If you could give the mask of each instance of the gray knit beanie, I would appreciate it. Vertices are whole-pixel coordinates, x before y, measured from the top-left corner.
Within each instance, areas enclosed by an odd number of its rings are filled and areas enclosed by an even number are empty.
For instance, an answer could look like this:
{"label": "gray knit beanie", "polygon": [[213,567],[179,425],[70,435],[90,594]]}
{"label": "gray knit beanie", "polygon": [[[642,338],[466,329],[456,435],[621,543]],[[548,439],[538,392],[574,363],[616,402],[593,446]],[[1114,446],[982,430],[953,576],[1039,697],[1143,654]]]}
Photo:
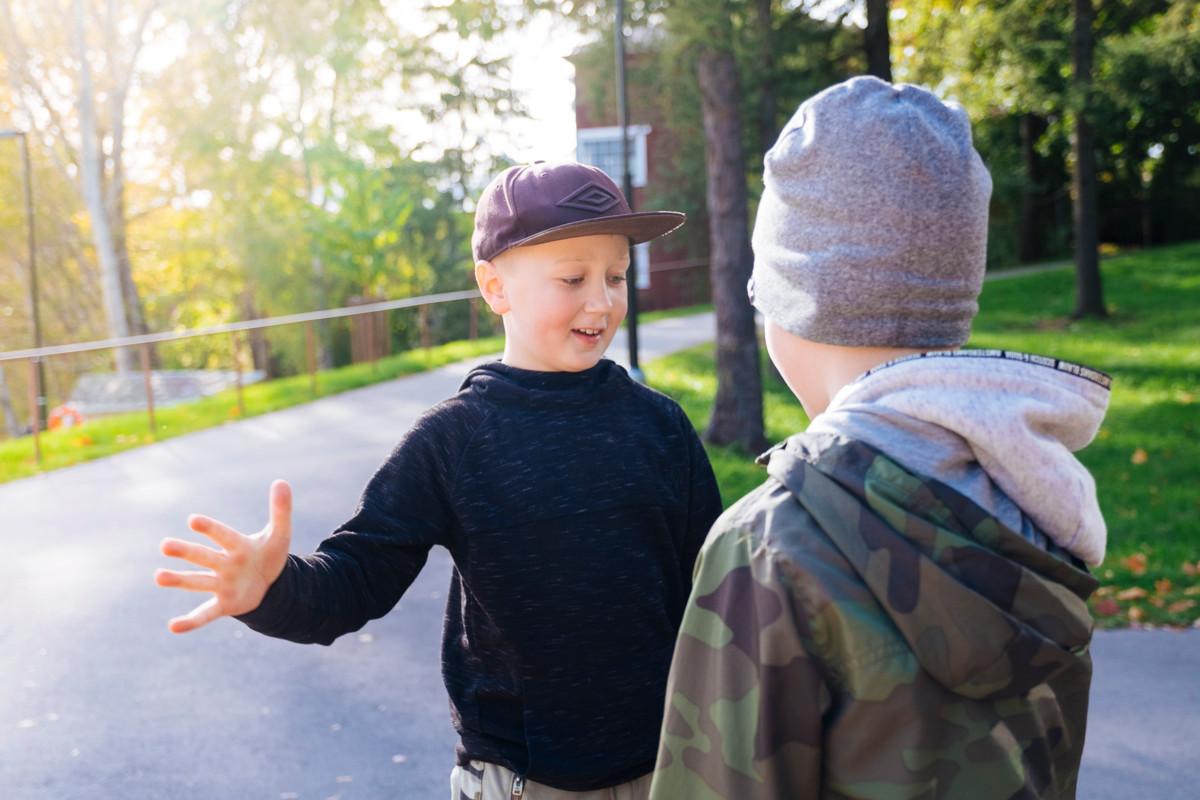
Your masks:
{"label": "gray knit beanie", "polygon": [[932,347],[961,345],[968,339],[985,268],[990,175],[973,146],[968,118],[960,106],[944,102],[928,90],[910,85],[893,85],[873,77],[858,77],[829,88],[802,103],[765,158],[764,189],[753,232],[754,265],[751,290],[753,305],[779,327],[812,341],[849,346]]}

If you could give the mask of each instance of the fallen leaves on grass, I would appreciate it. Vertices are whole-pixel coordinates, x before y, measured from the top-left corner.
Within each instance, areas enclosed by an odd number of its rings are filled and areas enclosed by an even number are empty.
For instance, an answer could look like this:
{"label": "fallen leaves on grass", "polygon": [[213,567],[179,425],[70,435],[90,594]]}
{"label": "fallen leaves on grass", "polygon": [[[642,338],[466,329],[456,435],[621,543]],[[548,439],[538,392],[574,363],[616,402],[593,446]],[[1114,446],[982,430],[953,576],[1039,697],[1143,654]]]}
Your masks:
{"label": "fallen leaves on grass", "polygon": [[1182,614],[1190,610],[1196,606],[1196,601],[1186,599],[1184,600],[1176,601],[1167,607],[1168,613],[1177,615]]}
{"label": "fallen leaves on grass", "polygon": [[1149,459],[1148,453],[1143,449],[1139,447],[1134,452],[1131,457],[1131,462],[1135,465],[1141,465],[1146,463]]}
{"label": "fallen leaves on grass", "polygon": [[1127,601],[1145,598],[1148,594],[1145,589],[1138,587],[1132,587],[1119,592],[1116,596],[1117,600],[1123,601]]}
{"label": "fallen leaves on grass", "polygon": [[1096,602],[1094,608],[1097,615],[1108,617],[1117,615],[1121,610],[1118,602],[1112,598],[1106,597]]}
{"label": "fallen leaves on grass", "polygon": [[1146,555],[1142,553],[1137,553],[1123,559],[1121,563],[1132,573],[1139,576],[1144,574],[1147,568],[1148,560]]}

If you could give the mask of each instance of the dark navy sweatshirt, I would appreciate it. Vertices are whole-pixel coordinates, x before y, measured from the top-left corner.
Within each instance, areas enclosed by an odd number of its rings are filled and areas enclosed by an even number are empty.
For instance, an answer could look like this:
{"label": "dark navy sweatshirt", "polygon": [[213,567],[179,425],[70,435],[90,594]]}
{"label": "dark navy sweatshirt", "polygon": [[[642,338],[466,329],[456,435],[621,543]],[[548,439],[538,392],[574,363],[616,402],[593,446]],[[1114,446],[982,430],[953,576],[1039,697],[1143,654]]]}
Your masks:
{"label": "dark navy sweatshirt", "polygon": [[493,362],[472,370],[457,395],[433,407],[416,422],[367,485],[355,515],[306,557],[292,556],[257,610],[238,618],[258,632],[298,642],[327,644],[390,611],[418,575],[432,546],[442,545],[455,563],[445,614],[442,664],[454,725],[459,734],[458,764],[477,759],[500,764],[529,779],[561,789],[580,791],[616,785],[652,771],[662,719],[666,679],[698,549],[722,507],[710,464],[691,424],[674,400],[632,381],[622,367],[604,359],[586,372],[533,372]]}

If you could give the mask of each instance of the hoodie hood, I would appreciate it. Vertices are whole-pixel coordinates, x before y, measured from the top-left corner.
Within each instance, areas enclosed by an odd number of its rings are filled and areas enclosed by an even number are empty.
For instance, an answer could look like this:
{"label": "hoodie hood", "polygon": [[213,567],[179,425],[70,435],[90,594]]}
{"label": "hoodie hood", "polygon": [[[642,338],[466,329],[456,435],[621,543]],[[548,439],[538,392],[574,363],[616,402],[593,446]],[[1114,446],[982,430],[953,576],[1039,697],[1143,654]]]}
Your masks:
{"label": "hoodie hood", "polygon": [[838,392],[826,410],[812,421],[808,433],[837,435],[869,444],[918,475],[932,476],[969,498],[1005,526],[1042,545],[1045,537],[1090,565],[1102,563],[1106,546],[1106,526],[1099,507],[1094,479],[1074,454],[1094,440],[1107,408],[1112,380],[1103,373],[1063,361],[1007,351],[962,351],[924,354],[891,362],[868,372]]}
{"label": "hoodie hood", "polygon": [[[861,442],[823,434],[802,433],[763,455],[770,475],[784,485],[814,524],[830,539],[904,639],[924,671],[953,694],[976,699],[1022,698],[1032,689],[1069,670],[1086,669],[1093,623],[1085,601],[1098,584],[1087,571],[1053,552],[1045,551],[1001,524],[978,505],[945,484],[913,474],[881,452]],[[787,527],[777,520],[772,524],[785,531]]]}

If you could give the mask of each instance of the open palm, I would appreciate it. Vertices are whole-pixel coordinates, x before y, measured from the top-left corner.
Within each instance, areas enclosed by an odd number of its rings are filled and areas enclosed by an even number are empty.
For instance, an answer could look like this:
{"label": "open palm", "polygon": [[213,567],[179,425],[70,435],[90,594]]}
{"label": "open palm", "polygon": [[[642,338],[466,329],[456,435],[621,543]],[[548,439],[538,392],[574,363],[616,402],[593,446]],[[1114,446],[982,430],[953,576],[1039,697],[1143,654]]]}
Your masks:
{"label": "open palm", "polygon": [[183,633],[197,629],[220,617],[246,613],[258,607],[270,586],[284,569],[290,545],[292,500],[290,487],[285,481],[277,480],[270,486],[269,521],[257,534],[245,535],[210,517],[194,514],[188,518],[188,528],[213,540],[221,549],[172,538],[164,539],[159,548],[164,555],[183,559],[203,569],[198,571],[156,570],[155,581],[160,586],[209,593],[213,596],[187,614],[170,620],[168,628],[175,633]]}

